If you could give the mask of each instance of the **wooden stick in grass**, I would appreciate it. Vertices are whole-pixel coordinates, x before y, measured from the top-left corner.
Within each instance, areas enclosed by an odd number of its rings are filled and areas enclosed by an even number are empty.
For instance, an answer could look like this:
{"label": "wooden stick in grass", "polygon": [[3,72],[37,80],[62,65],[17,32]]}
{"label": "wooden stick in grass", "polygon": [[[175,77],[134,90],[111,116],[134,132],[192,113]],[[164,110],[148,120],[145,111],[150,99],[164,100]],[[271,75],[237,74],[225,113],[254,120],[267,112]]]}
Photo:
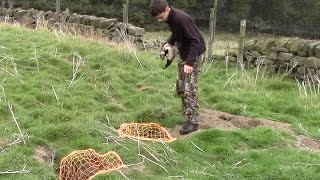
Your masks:
{"label": "wooden stick in grass", "polygon": [[17,117],[16,119],[14,112],[13,114],[12,105],[8,103],[8,106],[10,110],[12,117],[19,131],[21,137],[24,144],[25,146],[26,144],[26,140],[25,142],[24,136],[17,121]]}

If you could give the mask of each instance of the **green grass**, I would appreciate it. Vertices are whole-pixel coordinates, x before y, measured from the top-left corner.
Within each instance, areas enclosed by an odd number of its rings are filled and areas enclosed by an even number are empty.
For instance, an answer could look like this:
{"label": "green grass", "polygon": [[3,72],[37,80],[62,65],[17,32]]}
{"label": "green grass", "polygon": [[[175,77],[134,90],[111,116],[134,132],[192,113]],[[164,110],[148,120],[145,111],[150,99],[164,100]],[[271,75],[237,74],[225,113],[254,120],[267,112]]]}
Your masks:
{"label": "green grass", "polygon": [[[154,51],[138,52],[138,56],[144,67],[140,67],[138,61],[119,45],[61,35],[57,39],[54,34],[44,30],[34,31],[22,28],[22,30],[6,25],[0,25],[0,148],[0,172],[11,170],[21,170],[26,163],[29,174],[16,174],[0,175],[0,179],[56,179],[60,160],[74,150],[92,148],[101,154],[111,150],[119,153],[125,164],[135,164],[141,162],[136,141],[128,140],[122,143],[125,148],[111,141],[107,143],[104,133],[111,132],[105,125],[109,121],[117,129],[122,122],[156,122],[169,128],[184,122],[180,114],[180,100],[173,90],[175,79],[175,64],[162,71],[164,62],[159,61]],[[249,130],[223,131],[215,129],[207,130],[169,144],[171,151],[161,144],[145,142],[158,153],[159,163],[169,172],[146,160],[139,167],[131,166],[123,171],[129,179],[171,179],[175,176],[182,176],[186,179],[319,179],[319,167],[314,165],[306,166],[302,163],[319,164],[320,156],[316,153],[293,148],[295,136],[266,128],[257,128]],[[223,62],[215,61],[207,72],[201,75],[200,88],[200,100],[201,108],[216,109],[239,115],[272,119],[277,121],[290,123],[297,134],[302,133],[299,126],[307,127],[308,134],[314,138],[320,139],[318,118],[320,120],[319,103],[310,97],[301,97],[295,81],[262,71],[258,75],[257,81],[255,81],[255,71],[248,71],[248,76],[242,76],[239,72],[227,83],[229,78],[235,71],[233,67],[226,68]],[[53,166],[36,161],[33,157],[35,148],[39,146],[51,148],[55,155]],[[7,105],[12,104],[14,113],[22,130],[30,136],[25,145],[13,145],[4,149],[4,145],[13,142],[19,134]],[[72,77],[72,60],[78,56],[84,63],[76,79],[80,80],[69,88]],[[99,176],[94,179],[124,179],[118,172]],[[140,153],[156,161],[142,148]],[[191,142],[197,145],[202,151],[196,148]],[[210,65],[205,63],[204,70]]]}

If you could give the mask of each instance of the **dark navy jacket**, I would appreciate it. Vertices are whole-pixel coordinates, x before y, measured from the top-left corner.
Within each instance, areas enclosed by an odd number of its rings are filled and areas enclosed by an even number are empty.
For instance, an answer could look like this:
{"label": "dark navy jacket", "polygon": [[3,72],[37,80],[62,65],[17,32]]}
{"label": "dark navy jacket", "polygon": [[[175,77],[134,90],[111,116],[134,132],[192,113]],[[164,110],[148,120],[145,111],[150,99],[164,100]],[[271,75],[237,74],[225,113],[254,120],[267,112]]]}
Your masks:
{"label": "dark navy jacket", "polygon": [[168,38],[167,42],[171,45],[175,45],[175,42],[176,43],[181,59],[186,62],[187,65],[192,66],[198,57],[206,51],[205,43],[203,38],[199,30],[189,15],[182,11],[171,7],[170,6],[171,10],[170,11],[166,22],[167,22],[172,33],[170,37]]}

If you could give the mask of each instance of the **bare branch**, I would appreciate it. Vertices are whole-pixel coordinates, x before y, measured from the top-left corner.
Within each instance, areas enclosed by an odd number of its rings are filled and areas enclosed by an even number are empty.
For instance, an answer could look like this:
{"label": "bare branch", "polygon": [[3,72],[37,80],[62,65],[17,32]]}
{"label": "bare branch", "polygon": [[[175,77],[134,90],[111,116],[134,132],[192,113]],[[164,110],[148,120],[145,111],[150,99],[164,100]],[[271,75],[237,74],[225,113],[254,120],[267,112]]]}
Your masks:
{"label": "bare branch", "polygon": [[2,97],[3,97],[3,99],[6,103],[6,98],[5,91],[4,87],[1,85],[0,85],[2,89],[2,96],[1,98],[0,96],[0,101],[2,101]]}
{"label": "bare branch", "polygon": [[18,21],[14,20],[13,24],[17,27],[22,35],[23,35],[23,31],[21,29],[21,25]]}
{"label": "bare branch", "polygon": [[243,158],[243,159],[236,163],[232,165],[234,168],[239,167],[239,166],[242,162],[246,160],[246,158]]}
{"label": "bare branch", "polygon": [[233,73],[233,74],[228,80],[224,86],[223,89],[226,87],[235,75],[235,73]]}
{"label": "bare branch", "polygon": [[19,81],[23,84],[24,84],[24,82],[16,76],[8,71],[6,71],[8,70],[3,68],[1,69],[4,73],[5,72]]}
{"label": "bare branch", "polygon": [[309,166],[320,166],[320,164],[316,164],[304,163],[297,163],[283,162],[287,164],[298,165],[302,165],[306,167]]}
{"label": "bare branch", "polygon": [[34,57],[33,57],[28,60],[35,60],[36,62],[37,67],[37,71],[41,70],[39,68],[39,64],[38,59],[39,61],[40,56],[37,55],[37,51],[35,45],[33,45],[34,47]]}
{"label": "bare branch", "polygon": [[134,85],[134,87],[138,86],[139,85],[145,81],[146,81],[151,78],[152,78],[154,74],[152,74],[140,82]]}
{"label": "bare branch", "polygon": [[309,135],[307,130],[309,129],[306,127],[304,128],[300,122],[299,126],[300,130],[308,137],[310,137],[310,135]]}
{"label": "bare branch", "polygon": [[11,59],[11,63],[16,74],[18,74],[16,62],[15,64],[15,60],[13,56],[11,56],[10,61]]}
{"label": "bare branch", "polygon": [[75,53],[73,56],[73,72],[72,79],[68,87],[68,89],[78,82],[78,80],[80,80],[82,78],[83,74],[80,75],[80,78],[79,76],[80,70],[85,66],[84,62],[79,54]]}
{"label": "bare branch", "polygon": [[118,33],[127,46],[127,47],[131,53],[131,55],[132,53],[138,62],[141,68],[144,68],[137,55],[137,51],[135,47],[134,46],[133,42],[131,42],[127,34],[124,30],[117,30]]}
{"label": "bare branch", "polygon": [[28,164],[25,164],[22,170],[18,171],[13,171],[9,170],[4,172],[0,172],[0,176],[2,174],[26,174],[30,172],[29,170],[25,170],[25,169],[27,165]]}
{"label": "bare branch", "polygon": [[206,152],[200,148],[194,143],[190,140],[188,141],[193,145],[199,150],[204,153]]}
{"label": "bare branch", "polygon": [[168,170],[161,165],[149,159],[143,155],[141,154],[138,155],[142,157],[142,158],[146,159],[150,162],[154,164],[155,164],[160,167],[167,172],[170,172]]}
{"label": "bare branch", "polygon": [[215,60],[212,60],[207,68],[204,73],[205,75],[209,69],[214,61]]}

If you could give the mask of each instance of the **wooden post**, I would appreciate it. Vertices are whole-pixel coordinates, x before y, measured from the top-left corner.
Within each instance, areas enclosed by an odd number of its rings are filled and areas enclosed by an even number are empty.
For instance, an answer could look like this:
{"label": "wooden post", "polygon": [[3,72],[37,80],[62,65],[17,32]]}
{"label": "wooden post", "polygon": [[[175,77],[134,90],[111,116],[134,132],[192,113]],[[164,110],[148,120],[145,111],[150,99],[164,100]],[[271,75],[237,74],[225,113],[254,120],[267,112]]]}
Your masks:
{"label": "wooden post", "polygon": [[13,9],[14,0],[8,0],[8,4],[10,9]]}
{"label": "wooden post", "polygon": [[243,62],[244,46],[244,40],[246,28],[246,20],[241,20],[240,27],[240,31],[239,48],[238,53],[236,66],[238,70],[243,70]]}
{"label": "wooden post", "polygon": [[56,12],[59,13],[61,12],[61,5],[60,0],[56,0]]}
{"label": "wooden post", "polygon": [[129,0],[127,0],[126,3],[126,23],[129,23],[129,18],[128,20],[129,12]]}
{"label": "wooden post", "polygon": [[212,56],[213,52],[212,54],[214,40],[216,27],[216,20],[217,8],[218,0],[215,0],[214,4],[214,8],[211,8],[210,18],[209,31],[209,37],[208,48],[207,61],[211,61],[212,60]]}
{"label": "wooden post", "polygon": [[1,14],[2,12],[5,7],[5,0],[2,0],[1,9]]}
{"label": "wooden post", "polygon": [[122,22],[125,23],[126,23],[126,6],[127,5],[123,4],[123,18]]}
{"label": "wooden post", "polygon": [[123,23],[129,24],[128,23],[129,9],[129,0],[127,0],[125,5],[124,3],[123,6]]}

